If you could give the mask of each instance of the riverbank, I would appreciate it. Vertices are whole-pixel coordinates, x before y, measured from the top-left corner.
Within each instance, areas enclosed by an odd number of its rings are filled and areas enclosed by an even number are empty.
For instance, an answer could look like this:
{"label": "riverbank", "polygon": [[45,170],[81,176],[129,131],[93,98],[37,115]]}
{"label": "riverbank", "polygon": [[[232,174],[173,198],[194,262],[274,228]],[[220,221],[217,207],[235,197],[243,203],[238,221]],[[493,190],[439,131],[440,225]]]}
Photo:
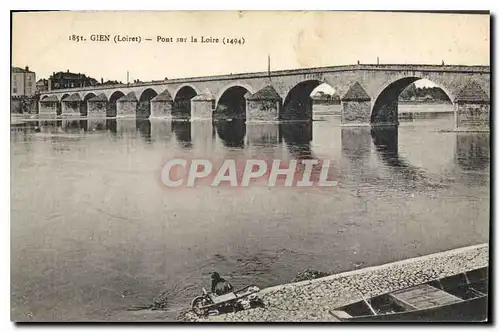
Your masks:
{"label": "riverbank", "polygon": [[184,321],[215,322],[295,322],[299,321],[332,322],[337,320],[328,312],[340,306],[361,300],[361,293],[365,298],[430,281],[488,265],[488,244],[480,244],[391,263],[337,274],[318,279],[270,287],[262,290],[260,295],[264,303],[264,307],[217,316],[212,316],[205,319],[199,319],[190,312],[184,315]]}

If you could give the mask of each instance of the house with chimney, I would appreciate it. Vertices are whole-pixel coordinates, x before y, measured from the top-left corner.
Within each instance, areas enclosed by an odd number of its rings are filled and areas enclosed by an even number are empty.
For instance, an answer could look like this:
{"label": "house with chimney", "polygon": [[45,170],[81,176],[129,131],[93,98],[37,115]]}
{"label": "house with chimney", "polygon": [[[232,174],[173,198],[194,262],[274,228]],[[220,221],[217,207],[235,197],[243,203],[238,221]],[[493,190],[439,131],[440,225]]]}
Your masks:
{"label": "house with chimney", "polygon": [[36,92],[36,76],[35,72],[29,70],[28,65],[24,68],[16,67],[11,67],[11,97],[20,97],[25,96],[32,97]]}
{"label": "house with chimney", "polygon": [[35,111],[37,106],[36,97],[36,73],[30,70],[28,66],[24,68],[16,67],[11,67],[11,113],[26,113]]}

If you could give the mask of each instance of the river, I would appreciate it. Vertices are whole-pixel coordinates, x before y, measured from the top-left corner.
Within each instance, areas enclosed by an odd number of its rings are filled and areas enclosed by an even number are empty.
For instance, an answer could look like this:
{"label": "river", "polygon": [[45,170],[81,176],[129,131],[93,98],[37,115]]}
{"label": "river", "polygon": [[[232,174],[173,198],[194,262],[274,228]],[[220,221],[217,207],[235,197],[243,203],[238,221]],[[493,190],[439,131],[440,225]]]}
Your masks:
{"label": "river", "polygon": [[[11,318],[17,321],[63,321],[174,320],[202,290],[210,286],[210,273],[216,270],[238,287],[252,283],[264,287],[290,282],[301,271],[308,268],[335,273],[489,241],[490,165],[489,134],[451,132],[454,116],[447,114],[435,118],[402,121],[398,130],[341,127],[339,117],[329,117],[311,124],[258,124],[195,122],[174,123],[160,120],[96,120],[39,122],[31,121],[11,126]],[[165,162],[173,157],[200,158],[329,159],[338,183],[336,187],[307,188],[252,186],[244,188],[198,186],[194,188],[169,188],[162,184],[160,173]],[[128,311],[130,307],[146,305],[163,292],[168,296],[168,311]]]}

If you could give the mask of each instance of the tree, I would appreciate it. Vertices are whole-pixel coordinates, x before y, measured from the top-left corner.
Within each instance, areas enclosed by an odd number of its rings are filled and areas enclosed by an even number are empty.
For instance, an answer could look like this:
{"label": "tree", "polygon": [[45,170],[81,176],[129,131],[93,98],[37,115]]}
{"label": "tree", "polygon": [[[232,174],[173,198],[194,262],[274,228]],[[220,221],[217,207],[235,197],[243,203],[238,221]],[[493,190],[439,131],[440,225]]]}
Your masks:
{"label": "tree", "polygon": [[399,97],[402,100],[411,100],[412,97],[416,97],[417,95],[417,89],[415,85],[415,83],[412,83],[402,91]]}

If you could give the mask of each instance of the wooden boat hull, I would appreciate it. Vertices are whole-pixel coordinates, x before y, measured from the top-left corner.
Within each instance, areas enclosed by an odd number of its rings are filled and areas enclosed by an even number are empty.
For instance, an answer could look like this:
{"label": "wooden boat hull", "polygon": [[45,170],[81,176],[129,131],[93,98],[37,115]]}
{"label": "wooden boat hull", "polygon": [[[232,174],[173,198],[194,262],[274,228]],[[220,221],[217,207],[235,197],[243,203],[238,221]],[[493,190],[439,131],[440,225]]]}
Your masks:
{"label": "wooden boat hull", "polygon": [[366,300],[361,293],[362,301],[354,302],[329,312],[342,322],[365,322],[388,321],[411,322],[486,322],[488,318],[488,267],[481,268],[434,280],[410,287],[375,296]]}
{"label": "wooden boat hull", "polygon": [[487,309],[488,307],[488,296],[486,295],[481,297],[465,301],[428,309],[418,310],[391,314],[371,316],[365,316],[348,318],[341,320],[344,322],[368,322],[387,321],[410,322],[486,322],[488,315]]}

